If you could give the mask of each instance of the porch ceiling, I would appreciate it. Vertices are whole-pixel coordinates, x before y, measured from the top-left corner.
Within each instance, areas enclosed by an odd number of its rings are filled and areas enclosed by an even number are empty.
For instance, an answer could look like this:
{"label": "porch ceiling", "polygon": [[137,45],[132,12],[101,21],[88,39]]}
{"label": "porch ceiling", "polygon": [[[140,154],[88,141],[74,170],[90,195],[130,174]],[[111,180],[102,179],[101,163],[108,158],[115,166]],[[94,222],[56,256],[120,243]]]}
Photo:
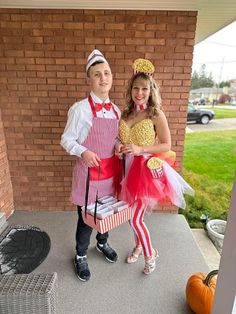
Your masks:
{"label": "porch ceiling", "polygon": [[12,1],[6,0],[1,0],[0,4],[0,8],[34,8],[57,9],[61,8],[64,9],[102,9],[145,10],[175,10],[198,11],[198,16],[195,43],[197,44],[216,32],[233,22],[236,18],[236,0],[207,0],[145,0],[147,1],[139,0],[93,0],[79,0],[81,1],[73,0],[16,0]]}

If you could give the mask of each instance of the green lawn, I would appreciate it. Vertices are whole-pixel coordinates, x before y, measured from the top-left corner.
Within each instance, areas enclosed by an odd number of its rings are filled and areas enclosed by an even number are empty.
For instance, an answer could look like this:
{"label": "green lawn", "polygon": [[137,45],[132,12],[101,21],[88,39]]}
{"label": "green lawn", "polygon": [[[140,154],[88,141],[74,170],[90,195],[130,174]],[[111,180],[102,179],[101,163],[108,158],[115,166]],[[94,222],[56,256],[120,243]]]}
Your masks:
{"label": "green lawn", "polygon": [[225,131],[203,132],[195,132],[186,134],[185,142],[184,157],[184,166],[186,170],[190,170],[200,175],[206,174],[209,178],[225,182],[232,182],[234,177],[234,173],[236,169],[236,154],[234,150],[236,146],[236,130]]}
{"label": "green lawn", "polygon": [[200,219],[201,214],[206,214],[212,218],[226,219],[229,205],[236,167],[236,130],[230,130],[228,131],[202,132],[190,133],[186,134],[183,165],[183,175],[186,180],[194,188],[196,193],[194,198],[186,196],[187,206],[188,207],[184,210],[179,211],[184,214],[188,221],[191,227],[202,227]]}
{"label": "green lawn", "polygon": [[214,111],[215,115],[214,119],[231,118],[236,118],[236,106],[235,109],[219,108],[218,109],[216,104],[214,107],[210,106],[206,105],[208,106],[200,106],[198,107],[204,109],[209,109]]}

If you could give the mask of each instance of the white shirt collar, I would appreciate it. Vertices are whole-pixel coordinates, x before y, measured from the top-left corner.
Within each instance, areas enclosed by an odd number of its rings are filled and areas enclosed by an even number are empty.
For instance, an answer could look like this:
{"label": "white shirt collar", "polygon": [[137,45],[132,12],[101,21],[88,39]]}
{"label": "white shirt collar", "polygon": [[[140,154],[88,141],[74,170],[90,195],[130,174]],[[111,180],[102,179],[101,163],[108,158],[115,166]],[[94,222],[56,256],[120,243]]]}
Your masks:
{"label": "white shirt collar", "polygon": [[103,101],[97,96],[92,92],[94,91],[91,91],[90,94],[92,98],[94,103],[109,103],[110,101],[109,97],[104,101]]}

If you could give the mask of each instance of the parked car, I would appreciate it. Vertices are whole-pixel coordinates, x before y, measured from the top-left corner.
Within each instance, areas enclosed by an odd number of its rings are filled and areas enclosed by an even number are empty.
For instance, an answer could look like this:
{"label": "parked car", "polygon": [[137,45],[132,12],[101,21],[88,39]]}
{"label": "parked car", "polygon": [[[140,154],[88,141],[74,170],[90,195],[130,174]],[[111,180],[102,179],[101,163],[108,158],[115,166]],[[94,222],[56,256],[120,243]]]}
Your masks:
{"label": "parked car", "polygon": [[193,106],[195,105],[189,104],[188,105],[188,111],[187,118],[187,122],[191,122],[192,121],[197,123],[208,124],[210,120],[212,120],[214,117],[214,113],[212,110],[204,109],[198,109]]}
{"label": "parked car", "polygon": [[189,100],[189,104],[190,103],[194,105],[206,105],[207,102],[209,102],[209,99],[201,98],[196,98],[192,100]]}

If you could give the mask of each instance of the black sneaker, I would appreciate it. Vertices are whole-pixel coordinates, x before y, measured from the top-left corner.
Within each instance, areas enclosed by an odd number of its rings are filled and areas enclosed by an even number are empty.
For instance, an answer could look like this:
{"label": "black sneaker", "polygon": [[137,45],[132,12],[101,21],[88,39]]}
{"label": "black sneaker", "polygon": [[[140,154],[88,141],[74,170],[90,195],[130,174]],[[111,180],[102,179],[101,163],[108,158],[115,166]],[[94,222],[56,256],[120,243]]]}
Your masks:
{"label": "black sneaker", "polygon": [[109,262],[116,262],[118,257],[116,252],[110,247],[108,243],[102,244],[104,245],[97,243],[96,247],[99,252],[103,253],[106,258]]}
{"label": "black sneaker", "polygon": [[75,268],[77,276],[81,281],[85,281],[84,282],[89,280],[91,275],[88,267],[87,258],[86,256],[77,258],[77,256],[75,256],[74,261]]}

